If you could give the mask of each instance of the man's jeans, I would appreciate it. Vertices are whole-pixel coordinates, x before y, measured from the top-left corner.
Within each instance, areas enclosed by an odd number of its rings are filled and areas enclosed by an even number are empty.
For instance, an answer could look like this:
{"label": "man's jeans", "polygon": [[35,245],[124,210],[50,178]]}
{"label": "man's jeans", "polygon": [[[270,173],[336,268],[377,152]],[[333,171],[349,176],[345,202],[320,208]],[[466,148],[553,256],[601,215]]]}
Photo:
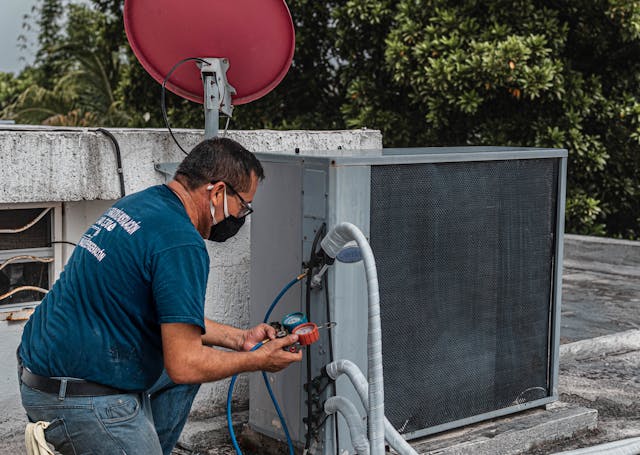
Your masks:
{"label": "man's jeans", "polygon": [[165,371],[162,376],[146,394],[124,394],[82,397],[78,396],[62,396],[41,392],[20,383],[22,402],[30,421],[47,421],[52,423],[45,431],[45,437],[62,455],[114,455],[169,455],[176,444],[187,418],[199,385],[176,385],[169,378]]}

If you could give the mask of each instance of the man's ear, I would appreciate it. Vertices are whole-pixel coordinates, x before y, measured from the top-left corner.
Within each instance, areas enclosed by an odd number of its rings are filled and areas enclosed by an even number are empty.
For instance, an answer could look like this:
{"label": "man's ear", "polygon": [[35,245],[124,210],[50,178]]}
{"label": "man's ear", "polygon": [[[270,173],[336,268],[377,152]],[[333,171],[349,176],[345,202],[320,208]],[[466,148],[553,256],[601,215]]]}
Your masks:
{"label": "man's ear", "polygon": [[209,184],[206,189],[212,192],[214,196],[214,198],[216,198],[218,193],[222,194],[225,184],[221,181],[219,181],[213,184]]}

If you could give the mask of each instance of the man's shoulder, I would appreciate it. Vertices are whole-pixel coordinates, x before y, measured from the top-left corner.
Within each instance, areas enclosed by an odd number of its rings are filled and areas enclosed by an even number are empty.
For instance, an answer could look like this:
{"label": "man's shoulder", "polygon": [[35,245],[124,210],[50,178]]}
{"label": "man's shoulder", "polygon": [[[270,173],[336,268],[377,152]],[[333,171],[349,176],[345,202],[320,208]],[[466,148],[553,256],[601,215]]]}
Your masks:
{"label": "man's shoulder", "polygon": [[171,204],[173,202],[171,197],[172,193],[170,189],[164,185],[155,185],[127,195],[117,201],[114,205],[114,207],[132,206],[142,206],[151,201],[162,202],[166,204]]}
{"label": "man's shoulder", "polygon": [[140,228],[140,232],[161,249],[167,246],[192,245],[205,248],[204,242],[190,220],[183,205],[171,190],[164,185],[157,185],[127,196],[116,203],[107,213],[112,212],[111,215],[132,219],[131,223]]}
{"label": "man's shoulder", "polygon": [[111,211],[116,212],[120,211],[125,213],[129,216],[143,221],[157,223],[156,228],[160,228],[165,225],[175,224],[179,225],[189,221],[188,217],[184,208],[177,198],[173,194],[165,185],[157,185],[129,195],[121,199],[114,204]]}

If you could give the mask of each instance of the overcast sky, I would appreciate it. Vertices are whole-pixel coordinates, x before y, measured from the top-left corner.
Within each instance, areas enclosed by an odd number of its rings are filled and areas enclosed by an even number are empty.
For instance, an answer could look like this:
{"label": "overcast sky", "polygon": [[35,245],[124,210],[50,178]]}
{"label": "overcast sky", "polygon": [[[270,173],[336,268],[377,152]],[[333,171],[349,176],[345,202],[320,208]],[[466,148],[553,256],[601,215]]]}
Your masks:
{"label": "overcast sky", "polygon": [[[23,14],[30,13],[31,7],[37,3],[37,0],[0,0],[0,71],[5,72],[17,72],[23,68],[27,63],[32,63],[33,56],[23,51],[19,51],[17,39],[22,32]],[[33,45],[35,30],[29,38]],[[19,61],[20,56],[27,59],[27,61]]]}

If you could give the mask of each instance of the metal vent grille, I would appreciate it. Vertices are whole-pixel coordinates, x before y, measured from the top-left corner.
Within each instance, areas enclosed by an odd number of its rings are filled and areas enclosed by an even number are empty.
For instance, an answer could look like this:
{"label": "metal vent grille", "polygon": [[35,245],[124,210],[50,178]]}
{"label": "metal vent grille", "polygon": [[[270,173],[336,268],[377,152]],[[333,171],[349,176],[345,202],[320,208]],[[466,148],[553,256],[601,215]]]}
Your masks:
{"label": "metal vent grille", "polygon": [[385,413],[394,426],[406,434],[549,396],[549,342],[558,163],[555,159],[517,160],[433,164],[373,166],[371,173],[371,242],[378,268],[382,318],[385,390]]}

